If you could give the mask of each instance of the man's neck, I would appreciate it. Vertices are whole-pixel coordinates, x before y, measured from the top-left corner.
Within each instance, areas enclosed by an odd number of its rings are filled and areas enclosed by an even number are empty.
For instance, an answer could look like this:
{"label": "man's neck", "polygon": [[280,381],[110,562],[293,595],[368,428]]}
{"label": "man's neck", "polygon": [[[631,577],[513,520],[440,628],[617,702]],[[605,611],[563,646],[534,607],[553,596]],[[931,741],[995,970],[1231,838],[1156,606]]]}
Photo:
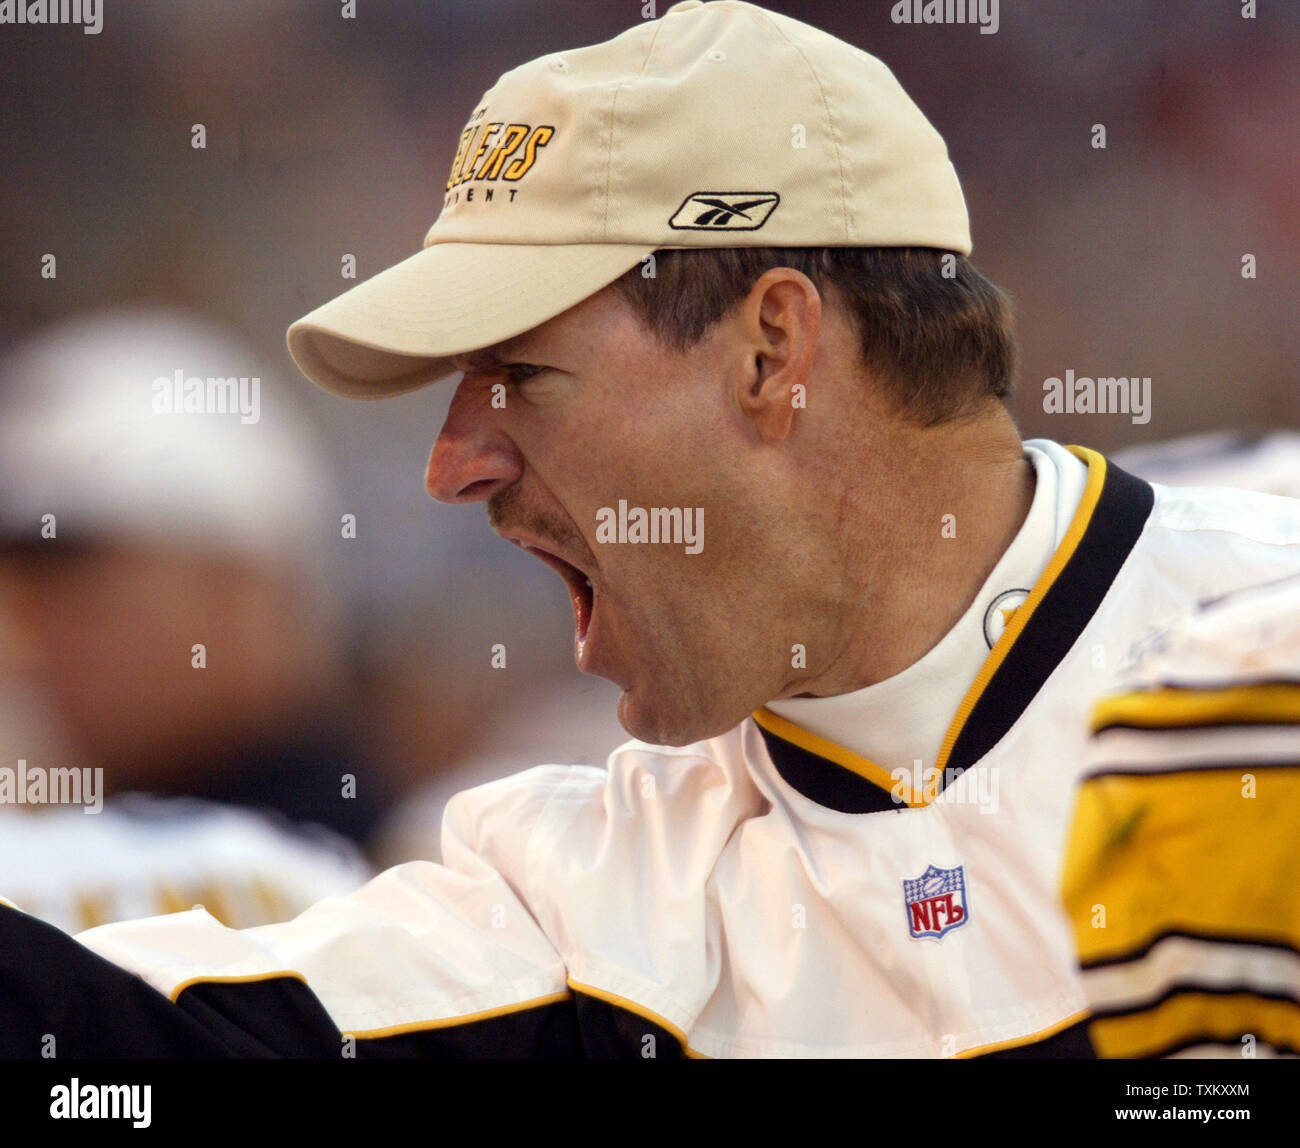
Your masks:
{"label": "man's neck", "polygon": [[925,656],[961,618],[1024,523],[1033,499],[1036,478],[1011,419],[1000,409],[994,414],[951,426],[893,432],[872,446],[855,512],[840,522],[840,569],[848,575],[841,584],[834,654],[824,670],[795,684],[785,696],[827,696],[855,691],[892,677]]}

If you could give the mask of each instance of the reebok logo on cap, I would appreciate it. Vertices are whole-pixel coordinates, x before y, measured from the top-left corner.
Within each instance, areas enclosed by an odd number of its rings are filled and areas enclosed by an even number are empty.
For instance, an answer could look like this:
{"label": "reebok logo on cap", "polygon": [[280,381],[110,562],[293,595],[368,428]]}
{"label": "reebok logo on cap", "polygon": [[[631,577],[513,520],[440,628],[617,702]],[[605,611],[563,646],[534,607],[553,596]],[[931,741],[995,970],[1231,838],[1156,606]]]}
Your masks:
{"label": "reebok logo on cap", "polygon": [[720,229],[752,231],[762,227],[779,202],[778,192],[695,192],[687,198],[669,221],[669,226],[677,230],[716,230]]}

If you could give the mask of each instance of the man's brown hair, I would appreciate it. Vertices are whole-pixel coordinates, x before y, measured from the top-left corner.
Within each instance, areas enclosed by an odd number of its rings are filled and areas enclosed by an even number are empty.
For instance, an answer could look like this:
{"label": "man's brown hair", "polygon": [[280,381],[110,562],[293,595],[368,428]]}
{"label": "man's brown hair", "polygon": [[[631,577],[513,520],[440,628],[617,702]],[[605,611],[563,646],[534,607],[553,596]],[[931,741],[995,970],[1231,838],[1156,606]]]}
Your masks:
{"label": "man's brown hair", "polygon": [[661,342],[684,351],[699,341],[714,323],[737,307],[764,271],[785,265],[806,274],[821,292],[834,287],[858,327],[863,363],[882,385],[902,417],[930,427],[972,412],[990,398],[1005,399],[1011,390],[1016,354],[1010,299],[960,255],[927,248],[786,248],[746,247],[656,251],[652,277],[639,265],[611,284]]}

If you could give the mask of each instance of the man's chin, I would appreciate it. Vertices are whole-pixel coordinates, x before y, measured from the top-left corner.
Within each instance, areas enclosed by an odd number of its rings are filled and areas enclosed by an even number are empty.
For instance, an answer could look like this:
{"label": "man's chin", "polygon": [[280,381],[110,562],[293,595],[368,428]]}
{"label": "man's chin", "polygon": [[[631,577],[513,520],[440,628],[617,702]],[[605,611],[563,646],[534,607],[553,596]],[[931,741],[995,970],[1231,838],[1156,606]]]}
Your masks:
{"label": "man's chin", "polygon": [[677,747],[687,746],[720,735],[735,727],[747,714],[722,714],[714,707],[697,705],[672,706],[661,699],[646,699],[642,690],[632,687],[623,689],[618,703],[617,716],[620,723],[631,736],[649,744]]}

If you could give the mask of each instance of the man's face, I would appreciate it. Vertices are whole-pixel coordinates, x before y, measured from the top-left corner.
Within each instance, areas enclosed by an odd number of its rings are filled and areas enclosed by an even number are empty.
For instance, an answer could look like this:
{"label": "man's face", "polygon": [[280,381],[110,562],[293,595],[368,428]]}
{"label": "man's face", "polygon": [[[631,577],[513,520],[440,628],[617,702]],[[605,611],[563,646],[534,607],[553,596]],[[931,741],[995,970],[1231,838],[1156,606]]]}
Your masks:
{"label": "man's face", "polygon": [[[780,689],[780,659],[770,631],[771,599],[765,600],[763,506],[747,464],[757,445],[730,394],[738,356],[723,323],[685,354],[663,346],[650,335],[621,297],[608,289],[515,340],[457,361],[465,373],[429,462],[426,485],[433,497],[449,502],[487,501],[490,521],[499,535],[531,550],[559,572],[567,584],[575,613],[575,655],[579,668],[620,685],[619,720],[632,735],[660,744],[683,744],[727,730]],[[627,524],[636,508],[680,510],[683,531],[675,540],[635,543],[633,530],[620,531],[620,500],[627,506]]]}

